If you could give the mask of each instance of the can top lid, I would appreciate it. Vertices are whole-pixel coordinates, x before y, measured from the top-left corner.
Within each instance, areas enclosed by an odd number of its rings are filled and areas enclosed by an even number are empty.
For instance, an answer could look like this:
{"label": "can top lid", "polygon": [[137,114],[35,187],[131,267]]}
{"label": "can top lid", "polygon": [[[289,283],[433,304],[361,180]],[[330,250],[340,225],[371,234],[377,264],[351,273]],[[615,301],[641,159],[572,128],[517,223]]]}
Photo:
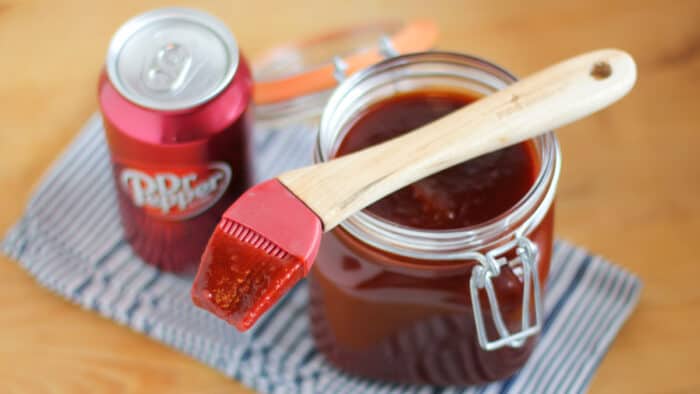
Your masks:
{"label": "can top lid", "polygon": [[112,38],[107,55],[106,66],[110,81],[123,96],[137,105],[158,110],[171,111],[191,108],[212,99],[230,83],[238,67],[239,53],[237,42],[223,22],[204,12],[186,8],[162,8],[139,15],[126,22]]}

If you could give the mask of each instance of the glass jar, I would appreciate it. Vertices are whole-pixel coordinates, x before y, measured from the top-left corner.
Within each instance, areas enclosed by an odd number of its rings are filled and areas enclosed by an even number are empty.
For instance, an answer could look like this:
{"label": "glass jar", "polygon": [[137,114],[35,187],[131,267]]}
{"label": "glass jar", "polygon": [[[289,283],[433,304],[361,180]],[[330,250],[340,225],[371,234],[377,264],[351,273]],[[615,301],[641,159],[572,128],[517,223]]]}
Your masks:
{"label": "glass jar", "polygon": [[[479,225],[451,230],[424,230],[398,225],[365,211],[355,214],[324,236],[310,279],[310,315],[313,335],[318,348],[334,365],[345,371],[367,377],[403,383],[426,383],[440,385],[473,385],[508,377],[524,365],[532,350],[542,325],[542,293],[549,270],[553,238],[553,203],[560,166],[560,153],[554,133],[549,133],[533,140],[539,168],[535,182],[523,198],[502,215]],[[515,77],[498,66],[472,56],[439,52],[426,52],[392,58],[356,74],[344,81],[331,97],[322,117],[314,158],[317,163],[333,157],[350,126],[370,105],[403,93],[437,90],[486,95],[515,81]]]}

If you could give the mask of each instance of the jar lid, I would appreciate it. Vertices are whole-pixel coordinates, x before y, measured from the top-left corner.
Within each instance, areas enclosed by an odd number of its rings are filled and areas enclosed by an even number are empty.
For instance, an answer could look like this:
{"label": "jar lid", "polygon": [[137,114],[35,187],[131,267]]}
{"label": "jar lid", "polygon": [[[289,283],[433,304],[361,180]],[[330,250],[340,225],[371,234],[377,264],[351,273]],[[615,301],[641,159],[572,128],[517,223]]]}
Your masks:
{"label": "jar lid", "polygon": [[310,95],[334,88],[344,77],[381,61],[386,58],[407,53],[423,51],[431,49],[438,37],[437,25],[431,20],[415,20],[407,23],[387,21],[364,24],[334,31],[304,40],[290,43],[269,50],[253,60],[253,70],[255,82],[254,100],[257,105],[275,104]]}

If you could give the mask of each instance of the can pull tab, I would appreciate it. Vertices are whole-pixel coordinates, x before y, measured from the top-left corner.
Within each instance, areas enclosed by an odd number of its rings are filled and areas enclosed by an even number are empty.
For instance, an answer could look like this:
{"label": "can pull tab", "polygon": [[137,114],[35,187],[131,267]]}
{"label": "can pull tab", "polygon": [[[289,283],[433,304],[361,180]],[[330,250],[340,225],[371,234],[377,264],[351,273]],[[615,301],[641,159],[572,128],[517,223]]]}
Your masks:
{"label": "can pull tab", "polygon": [[[469,286],[472,305],[478,340],[481,347],[488,351],[495,350],[505,346],[517,348],[522,346],[527,338],[538,333],[542,326],[542,316],[541,293],[537,266],[538,252],[536,245],[526,237],[521,236],[516,239],[516,252],[517,258],[510,262],[503,258],[498,259],[489,254],[475,256],[479,263],[472,270]],[[505,325],[492,280],[500,274],[501,267],[506,264],[516,267],[521,266],[523,285],[521,330],[511,333]],[[493,340],[489,339],[486,330],[486,325],[479,295],[481,288],[486,291],[488,301],[493,321],[499,337]],[[534,297],[534,324],[531,323],[530,314],[531,297]]]}
{"label": "can pull tab", "polygon": [[184,86],[188,74],[192,65],[192,56],[186,47],[174,42],[169,42],[160,47],[150,62],[147,63],[143,74],[143,78],[146,86],[150,89],[157,92],[175,92]]}

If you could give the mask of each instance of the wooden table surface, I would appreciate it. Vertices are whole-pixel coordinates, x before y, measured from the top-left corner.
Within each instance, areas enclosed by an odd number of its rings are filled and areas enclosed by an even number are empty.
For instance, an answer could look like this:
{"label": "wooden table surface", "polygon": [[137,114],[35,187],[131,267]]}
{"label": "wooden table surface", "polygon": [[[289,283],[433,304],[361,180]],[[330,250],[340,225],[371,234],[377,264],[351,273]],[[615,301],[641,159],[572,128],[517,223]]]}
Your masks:
{"label": "wooden table surface", "polygon": [[[385,17],[434,17],[443,29],[438,47],[478,54],[523,75],[570,55],[600,47],[618,47],[629,51],[638,60],[639,80],[631,95],[608,110],[566,128],[560,135],[564,160],[557,207],[557,234],[618,262],[640,276],[645,284],[640,304],[611,347],[593,381],[592,393],[700,393],[700,260],[700,4],[699,0],[479,1],[296,1],[292,3],[213,1],[190,2],[226,20],[249,57],[278,42],[343,25]],[[96,82],[110,36],[125,19],[142,11],[176,2],[100,1],[0,0],[0,191],[0,230],[5,231],[19,218],[36,181],[96,108]],[[0,260],[0,392],[41,393],[248,393],[247,389],[210,368],[93,313],[82,310],[37,285],[17,264],[3,256]]]}

